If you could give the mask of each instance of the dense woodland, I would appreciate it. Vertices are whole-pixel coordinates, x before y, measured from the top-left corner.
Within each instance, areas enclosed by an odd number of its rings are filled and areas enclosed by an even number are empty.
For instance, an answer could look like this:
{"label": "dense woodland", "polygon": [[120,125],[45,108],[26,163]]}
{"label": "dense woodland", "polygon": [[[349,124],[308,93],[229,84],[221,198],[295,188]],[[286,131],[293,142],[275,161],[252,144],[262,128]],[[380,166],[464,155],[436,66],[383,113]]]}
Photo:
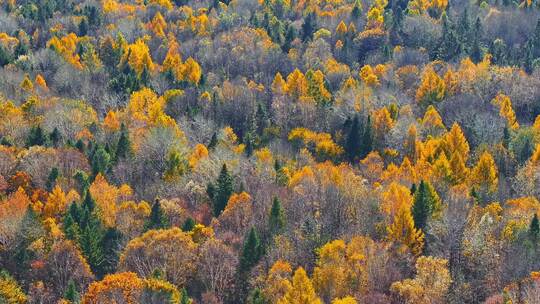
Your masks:
{"label": "dense woodland", "polygon": [[127,0],[0,0],[0,303],[106,303],[301,304],[408,303],[413,304],[480,303],[499,304],[540,303],[540,2],[536,0]]}

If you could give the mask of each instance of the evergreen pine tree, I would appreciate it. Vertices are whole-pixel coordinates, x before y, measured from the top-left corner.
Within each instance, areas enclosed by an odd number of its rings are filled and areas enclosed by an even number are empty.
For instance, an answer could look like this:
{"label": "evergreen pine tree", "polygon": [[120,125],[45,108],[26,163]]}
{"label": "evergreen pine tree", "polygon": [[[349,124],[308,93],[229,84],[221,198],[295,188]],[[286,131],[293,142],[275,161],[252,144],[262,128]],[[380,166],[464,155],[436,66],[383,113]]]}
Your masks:
{"label": "evergreen pine tree", "polygon": [[371,116],[369,114],[365,125],[362,137],[362,144],[360,150],[360,159],[364,158],[372,151],[373,147],[373,132],[371,120]]}
{"label": "evergreen pine tree", "polygon": [[0,67],[3,67],[11,62],[11,56],[8,51],[4,46],[3,44],[0,44]]}
{"label": "evergreen pine tree", "polygon": [[360,125],[358,115],[356,115],[352,121],[346,141],[345,145],[345,149],[348,159],[352,164],[360,154],[361,148]]}
{"label": "evergreen pine tree", "polygon": [[181,291],[181,295],[180,304],[191,304],[192,302],[188,295],[187,291],[184,287]]}
{"label": "evergreen pine tree", "polygon": [[536,213],[535,213],[531,221],[529,229],[529,233],[533,239],[534,240],[538,240],[538,238],[540,234],[540,225],[538,217]]}
{"label": "evergreen pine tree", "polygon": [[[213,201],[214,214],[217,218],[225,208],[229,199],[233,192],[233,179],[228,170],[226,164],[224,164],[217,180],[217,185],[214,190],[209,192]],[[209,189],[212,186],[214,185],[209,185]],[[211,195],[210,192],[214,192]]]}
{"label": "evergreen pine tree", "polygon": [[27,139],[27,143],[26,145],[27,147],[36,146],[43,146],[46,144],[47,138],[40,125],[31,128],[30,132]]}
{"label": "evergreen pine tree", "polygon": [[280,200],[276,197],[274,197],[272,207],[270,212],[269,225],[269,229],[271,234],[275,234],[280,232],[285,226],[285,216],[283,208],[282,208]]}
{"label": "evergreen pine tree", "polygon": [[56,126],[50,134],[49,137],[51,142],[54,147],[58,147],[61,142],[62,138],[62,136],[58,129],[57,130]]}
{"label": "evergreen pine tree", "polygon": [[187,232],[192,231],[196,224],[195,220],[191,217],[188,217],[185,221],[182,226],[182,231]]}
{"label": "evergreen pine tree", "polygon": [[252,267],[256,265],[261,257],[263,253],[263,249],[260,241],[259,236],[255,228],[253,226],[249,231],[244,243],[241,254],[239,266],[240,273],[245,273],[250,271]]}
{"label": "evergreen pine tree", "polygon": [[48,192],[52,191],[52,190],[56,184],[56,181],[59,175],[59,171],[57,167],[53,167],[50,172],[47,179],[46,184],[46,188]]}
{"label": "evergreen pine tree", "polygon": [[460,49],[460,44],[456,35],[453,29],[449,19],[445,13],[443,13],[442,18],[442,35],[439,41],[435,50],[435,58],[447,61],[450,61],[454,58],[459,55]]}
{"label": "evergreen pine tree", "polygon": [[312,39],[315,31],[316,23],[315,14],[311,11],[304,19],[304,21],[301,28],[302,28],[302,41],[306,42],[307,41]]}
{"label": "evergreen pine tree", "polygon": [[73,280],[70,279],[68,283],[67,288],[64,294],[64,299],[69,301],[70,303],[75,304],[80,303],[80,295],[78,291],[77,292],[77,287]]}
{"label": "evergreen pine tree", "polygon": [[504,148],[508,149],[510,144],[511,138],[510,131],[507,125],[506,124],[503,130],[503,135],[502,144]]}
{"label": "evergreen pine tree", "polygon": [[424,230],[427,224],[427,220],[439,205],[439,200],[438,196],[432,186],[427,182],[421,181],[417,190],[414,196],[413,204],[412,209],[412,213],[415,225],[416,228]]}
{"label": "evergreen pine tree", "polygon": [[130,155],[131,151],[131,145],[129,137],[129,132],[127,128],[124,123],[121,124],[120,135],[116,150],[116,160],[123,159],[127,158]]}
{"label": "evergreen pine tree", "polygon": [[102,241],[101,247],[103,248],[104,261],[102,266],[103,274],[112,273],[116,270],[119,259],[120,246],[122,238],[122,234],[115,228],[107,228],[103,236]]}
{"label": "evergreen pine tree", "polygon": [[356,0],[352,12],[351,10],[351,14],[352,18],[356,20],[361,17],[362,12],[361,11],[361,5],[360,0]]}
{"label": "evergreen pine tree", "polygon": [[95,201],[92,197],[89,191],[87,190],[84,197],[82,204],[83,209],[85,209],[89,212],[93,212],[95,207]]}
{"label": "evergreen pine tree", "polygon": [[81,234],[79,240],[79,245],[83,254],[85,257],[93,273],[94,273],[100,277],[104,274],[103,265],[105,258],[103,247],[102,248],[103,231],[100,220],[96,217],[94,213],[90,213],[86,210],[84,210],[86,220],[83,227],[81,227]]}
{"label": "evergreen pine tree", "polygon": [[78,36],[86,36],[88,33],[89,26],[88,21],[86,17],[82,17],[84,18],[81,18],[81,22],[79,23],[78,30]]}
{"label": "evergreen pine tree", "polygon": [[285,36],[283,46],[282,44],[282,49],[284,53],[288,53],[291,47],[291,43],[293,42],[296,37],[296,32],[293,26],[292,25],[288,25]]}
{"label": "evergreen pine tree", "polygon": [[104,174],[108,171],[111,159],[110,155],[102,146],[98,146],[93,155],[91,158],[92,172],[94,176],[100,173]]}
{"label": "evergreen pine tree", "polygon": [[[79,225],[78,224],[73,217],[71,213],[69,213],[65,215],[63,222],[63,230],[66,237],[66,238],[74,241],[79,242],[80,238],[80,234],[81,234]],[[75,206],[76,209],[76,203],[72,203],[71,207],[72,206]]]}
{"label": "evergreen pine tree", "polygon": [[144,229],[145,231],[153,229],[165,229],[169,227],[170,225],[168,220],[164,213],[164,212],[161,208],[160,202],[157,198],[156,200],[152,207],[151,211],[150,216],[145,224]]}
{"label": "evergreen pine tree", "polygon": [[457,29],[456,31],[459,38],[460,44],[462,48],[465,53],[468,53],[468,51],[471,47],[472,34],[468,11],[466,7],[463,11],[457,24]]}
{"label": "evergreen pine tree", "polygon": [[259,288],[255,288],[250,294],[249,298],[248,299],[248,304],[269,304],[269,302],[265,297],[261,290]]}
{"label": "evergreen pine tree", "polygon": [[212,150],[216,147],[218,142],[217,139],[217,135],[215,131],[212,135],[212,136],[208,145],[208,149],[211,150]]}
{"label": "evergreen pine tree", "polygon": [[29,249],[30,245],[44,235],[44,230],[41,221],[35,211],[29,206],[19,225],[14,239],[18,241],[13,249],[14,253],[13,257],[21,271],[29,266],[30,261],[35,257],[35,252]]}

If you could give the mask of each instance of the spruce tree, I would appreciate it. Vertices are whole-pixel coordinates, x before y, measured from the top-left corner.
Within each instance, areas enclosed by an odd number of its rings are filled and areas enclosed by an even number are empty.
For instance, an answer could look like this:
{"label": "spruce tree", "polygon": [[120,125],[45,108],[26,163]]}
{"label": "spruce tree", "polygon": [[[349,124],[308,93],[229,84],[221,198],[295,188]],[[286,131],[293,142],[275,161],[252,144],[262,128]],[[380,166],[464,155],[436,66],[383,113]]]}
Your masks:
{"label": "spruce tree", "polygon": [[38,146],[43,146],[47,143],[47,138],[40,125],[31,128],[30,132],[27,139],[27,143],[26,145],[27,147]]}
{"label": "spruce tree", "polygon": [[110,155],[102,146],[98,146],[93,155],[91,159],[92,171],[92,172],[94,176],[100,173],[104,174],[108,171],[111,159]]}
{"label": "spruce tree", "polygon": [[248,304],[269,304],[269,302],[265,297],[261,290],[259,288],[255,288],[250,294],[249,298],[248,299]]}
{"label": "spruce tree", "polygon": [[310,12],[304,19],[304,21],[301,27],[302,31],[302,41],[306,42],[307,41],[312,39],[315,31],[316,23],[316,18],[314,13]]}
{"label": "spruce tree", "polygon": [[48,192],[52,191],[52,190],[56,184],[56,181],[59,176],[59,171],[57,167],[53,167],[50,172],[47,179],[46,184],[46,188]]}
{"label": "spruce tree", "polygon": [[373,132],[371,120],[371,116],[369,114],[364,128],[362,138],[362,142],[360,150],[360,159],[364,158],[372,151],[373,147]]}
{"label": "spruce tree", "polygon": [[352,121],[346,141],[345,145],[345,149],[348,159],[352,164],[359,155],[360,155],[361,147],[360,125],[358,115],[355,115]]}
{"label": "spruce tree", "polygon": [[107,228],[105,232],[101,241],[101,246],[103,249],[104,261],[102,266],[103,274],[112,273],[116,270],[119,259],[119,255],[118,255],[122,238],[122,234],[115,228]]}
{"label": "spruce tree", "polygon": [[35,211],[29,206],[26,211],[19,225],[14,239],[17,240],[15,247],[13,250],[13,257],[20,270],[28,268],[30,262],[35,256],[35,252],[28,247],[35,241],[44,236],[45,232],[41,223],[41,221]]}
{"label": "spruce tree", "polygon": [[352,11],[351,12],[351,17],[356,20],[361,17],[362,12],[361,9],[361,2],[358,0],[356,0]]}
{"label": "spruce tree", "polygon": [[188,217],[185,221],[182,226],[182,231],[187,232],[192,231],[196,224],[195,220],[191,217]]}
{"label": "spruce tree", "polygon": [[239,268],[240,273],[245,273],[250,271],[252,267],[256,265],[263,254],[263,250],[258,233],[253,226],[249,231],[244,243],[242,250],[240,259]]}
{"label": "spruce tree", "polygon": [[447,61],[450,61],[454,58],[458,56],[461,48],[459,41],[453,29],[450,21],[445,12],[442,17],[442,34],[440,39],[435,50],[435,58]]}
{"label": "spruce tree", "polygon": [[82,19],[81,17],[81,22],[79,23],[78,30],[78,36],[86,36],[88,33],[89,26],[87,18],[83,17]]}
{"label": "spruce tree", "polygon": [[271,234],[276,234],[280,232],[285,226],[285,216],[283,208],[282,208],[280,200],[276,197],[274,197],[269,219],[269,230]]}
{"label": "spruce tree", "polygon": [[131,151],[131,145],[129,137],[129,132],[127,128],[124,123],[121,124],[120,135],[116,150],[116,160],[123,159],[127,158],[130,155]]}
{"label": "spruce tree", "polygon": [[212,150],[216,147],[218,142],[217,137],[217,135],[215,131],[212,135],[212,136],[208,145],[208,149],[211,150]]}
{"label": "spruce tree", "polygon": [[[71,213],[72,212],[68,213],[64,216],[63,225],[63,230],[66,237],[66,238],[74,241],[79,242],[81,233],[80,228],[78,224]],[[76,203],[72,203],[71,207],[70,205],[70,211],[73,206],[77,209]]]}
{"label": "spruce tree", "polygon": [[432,186],[427,182],[421,181],[417,190],[414,195],[414,197],[412,209],[412,213],[415,225],[416,228],[424,230],[427,224],[428,219],[434,211],[438,208],[439,204],[439,198]]}
{"label": "spruce tree", "polygon": [[94,213],[90,213],[86,210],[84,210],[85,216],[85,221],[81,228],[81,233],[79,241],[79,245],[83,254],[85,257],[93,273],[94,273],[100,277],[104,274],[103,264],[105,260],[104,250],[102,246],[103,231],[100,219],[97,218]]}
{"label": "spruce tree", "polygon": [[529,229],[529,233],[533,240],[537,241],[540,234],[540,225],[538,217],[536,213],[535,213],[531,221]]}
{"label": "spruce tree", "polygon": [[161,207],[160,202],[157,198],[156,200],[152,207],[151,211],[150,216],[145,224],[144,229],[146,231],[153,229],[165,229],[169,227],[170,225],[168,220],[164,213],[164,212]]}
{"label": "spruce tree", "polygon": [[191,304],[192,302],[188,295],[187,291],[184,287],[181,291],[181,295],[180,304]]}
{"label": "spruce tree", "polygon": [[78,291],[77,292],[77,287],[73,280],[70,279],[68,283],[67,288],[64,294],[64,299],[69,301],[71,303],[75,304],[80,303],[80,295]]}
{"label": "spruce tree", "polygon": [[0,67],[3,67],[11,62],[11,56],[8,51],[4,46],[3,44],[0,44]]}
{"label": "spruce tree", "polygon": [[213,203],[214,214],[217,218],[225,208],[229,199],[233,192],[233,179],[228,170],[226,164],[224,164],[217,180],[216,186],[215,187],[210,183],[208,191]]}
{"label": "spruce tree", "polygon": [[57,128],[55,127],[52,132],[51,132],[49,136],[51,143],[54,147],[58,147],[61,142],[62,138],[61,134]]}
{"label": "spruce tree", "polygon": [[291,48],[291,44],[294,40],[296,37],[296,32],[293,25],[288,25],[285,36],[283,45],[282,46],[282,50],[284,53],[288,53]]}

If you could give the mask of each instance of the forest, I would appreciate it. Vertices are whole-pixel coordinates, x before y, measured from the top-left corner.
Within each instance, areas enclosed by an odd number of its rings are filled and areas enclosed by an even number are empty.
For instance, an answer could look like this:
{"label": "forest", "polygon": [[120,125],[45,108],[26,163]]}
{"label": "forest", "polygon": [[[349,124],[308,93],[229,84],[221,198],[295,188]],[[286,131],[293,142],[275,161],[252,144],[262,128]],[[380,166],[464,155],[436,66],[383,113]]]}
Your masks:
{"label": "forest", "polygon": [[540,302],[540,0],[0,0],[0,303],[13,304],[275,304],[532,304]]}

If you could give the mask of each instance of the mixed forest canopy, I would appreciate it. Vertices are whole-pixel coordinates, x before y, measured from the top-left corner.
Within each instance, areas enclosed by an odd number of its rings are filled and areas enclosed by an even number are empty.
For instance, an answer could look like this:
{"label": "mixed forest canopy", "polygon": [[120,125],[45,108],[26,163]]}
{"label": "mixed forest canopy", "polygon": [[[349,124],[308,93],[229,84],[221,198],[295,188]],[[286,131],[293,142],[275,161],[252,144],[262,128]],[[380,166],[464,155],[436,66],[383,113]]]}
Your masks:
{"label": "mixed forest canopy", "polygon": [[233,304],[345,304],[540,303],[540,1],[531,0],[0,0],[0,303],[87,304],[124,303]]}

